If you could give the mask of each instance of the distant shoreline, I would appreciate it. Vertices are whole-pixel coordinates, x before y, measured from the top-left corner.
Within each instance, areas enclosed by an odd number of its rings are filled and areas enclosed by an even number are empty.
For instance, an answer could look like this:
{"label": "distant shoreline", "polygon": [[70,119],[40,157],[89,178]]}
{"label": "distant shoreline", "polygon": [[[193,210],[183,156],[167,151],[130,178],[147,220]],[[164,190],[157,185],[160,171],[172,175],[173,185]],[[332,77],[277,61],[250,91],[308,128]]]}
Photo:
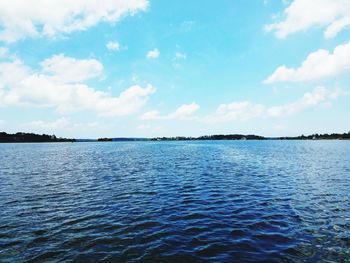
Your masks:
{"label": "distant shoreline", "polygon": [[31,133],[26,133],[20,132],[13,134],[9,134],[5,132],[0,132],[0,143],[38,143],[59,142],[73,142],[77,141],[75,139],[71,139],[56,137],[55,135],[51,135],[43,134],[42,135]]}
{"label": "distant shoreline", "polygon": [[241,140],[350,140],[350,132],[341,134],[340,133],[324,134],[314,134],[306,136],[304,135],[293,137],[283,136],[285,137],[267,137],[256,135],[228,134],[230,135],[209,135],[197,137],[185,137],[181,136],[175,137],[167,137],[145,138],[110,138],[88,139],[70,139],[57,137],[54,135],[39,134],[18,132],[14,134],[8,134],[4,132],[0,132],[0,143],[40,143],[63,142],[128,142],[132,141],[134,142],[157,141],[219,141],[226,140],[224,141]]}

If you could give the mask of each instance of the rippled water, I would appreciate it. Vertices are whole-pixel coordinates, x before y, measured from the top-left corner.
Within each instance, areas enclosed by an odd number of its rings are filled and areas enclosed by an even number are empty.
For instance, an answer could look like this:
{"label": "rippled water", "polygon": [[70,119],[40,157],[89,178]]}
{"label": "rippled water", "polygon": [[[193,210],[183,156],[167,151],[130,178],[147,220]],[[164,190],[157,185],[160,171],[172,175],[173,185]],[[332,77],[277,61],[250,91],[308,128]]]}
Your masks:
{"label": "rippled water", "polygon": [[350,141],[201,141],[195,142],[150,142],[31,144],[0,144],[0,262],[23,262],[63,261],[94,262],[100,260],[120,262],[206,262],[225,262],[266,261],[270,262],[321,261],[346,261],[350,259]]}

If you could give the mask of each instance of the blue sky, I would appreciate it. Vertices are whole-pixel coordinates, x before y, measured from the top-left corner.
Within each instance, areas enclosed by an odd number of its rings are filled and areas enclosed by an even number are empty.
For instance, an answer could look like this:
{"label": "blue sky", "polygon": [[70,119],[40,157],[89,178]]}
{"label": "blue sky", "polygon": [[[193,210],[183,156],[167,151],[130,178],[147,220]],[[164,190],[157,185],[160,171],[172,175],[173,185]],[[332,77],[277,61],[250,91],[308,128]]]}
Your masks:
{"label": "blue sky", "polygon": [[350,1],[344,0],[275,0],[166,1],[156,0],[111,0],[89,1],[27,0],[25,6],[18,0],[5,0],[0,2],[0,130],[10,132],[22,131],[55,134],[59,136],[85,138],[110,137],[197,136],[206,134],[251,133],[269,136],[292,135],[329,132],[348,132],[350,128],[347,120],[350,113],[349,101],[350,39]]}

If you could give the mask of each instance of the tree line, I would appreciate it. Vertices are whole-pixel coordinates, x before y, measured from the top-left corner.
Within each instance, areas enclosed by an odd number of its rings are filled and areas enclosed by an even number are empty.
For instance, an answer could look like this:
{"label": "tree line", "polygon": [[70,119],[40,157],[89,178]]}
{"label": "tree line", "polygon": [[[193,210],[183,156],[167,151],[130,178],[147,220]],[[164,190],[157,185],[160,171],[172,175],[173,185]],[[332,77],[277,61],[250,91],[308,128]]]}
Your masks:
{"label": "tree line", "polygon": [[44,134],[41,135],[32,133],[26,133],[20,132],[13,134],[9,134],[5,132],[0,132],[0,143],[13,143],[34,142],[73,142],[76,140],[74,139],[59,138],[54,135],[50,135]]}
{"label": "tree line", "polygon": [[239,134],[223,135],[208,135],[197,137],[185,137],[181,136],[175,137],[159,137],[150,139],[153,141],[176,141],[199,140],[329,140],[340,139],[345,140],[350,139],[350,131],[347,133],[317,134],[318,133],[306,136],[304,135],[299,136],[271,137],[265,137],[257,135],[243,135]]}

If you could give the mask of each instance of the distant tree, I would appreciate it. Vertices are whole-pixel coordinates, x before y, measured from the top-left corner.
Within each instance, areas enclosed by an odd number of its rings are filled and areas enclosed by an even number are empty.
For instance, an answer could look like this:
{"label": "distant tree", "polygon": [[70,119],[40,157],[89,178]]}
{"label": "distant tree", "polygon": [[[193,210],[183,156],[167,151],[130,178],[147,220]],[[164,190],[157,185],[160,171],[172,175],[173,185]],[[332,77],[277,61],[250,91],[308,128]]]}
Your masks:
{"label": "distant tree", "polygon": [[2,132],[4,133],[0,133],[0,142],[72,142],[76,140],[72,139],[65,139],[63,138],[58,140],[56,136],[54,135],[49,135],[43,134],[41,135],[30,133],[17,132],[16,134],[9,134]]}

